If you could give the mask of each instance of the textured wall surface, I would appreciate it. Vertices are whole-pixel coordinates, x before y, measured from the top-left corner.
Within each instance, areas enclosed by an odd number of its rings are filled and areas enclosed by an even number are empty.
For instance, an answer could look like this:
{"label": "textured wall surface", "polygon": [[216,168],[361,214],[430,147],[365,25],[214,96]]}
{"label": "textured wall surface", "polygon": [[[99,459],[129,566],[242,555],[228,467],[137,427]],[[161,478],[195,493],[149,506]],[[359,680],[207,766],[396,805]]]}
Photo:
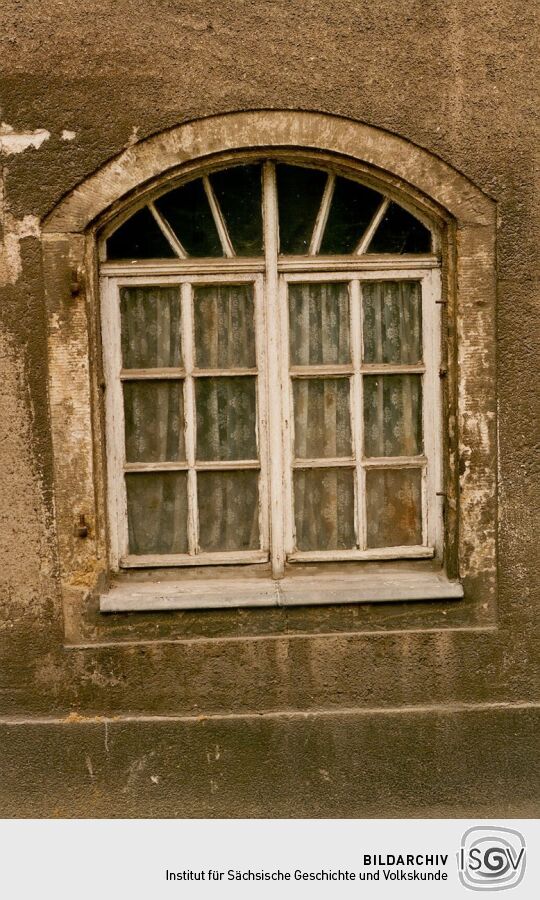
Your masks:
{"label": "textured wall surface", "polygon": [[[538,244],[537,111],[531,88],[536,76],[534,5],[515,0],[431,2],[308,0],[197,0],[96,0],[82,5],[71,0],[4,0],[0,13],[0,717],[9,734],[0,809],[5,815],[242,815],[389,815],[534,814],[539,794],[529,705],[537,700],[540,478],[538,376],[539,309],[535,248]],[[309,611],[262,622],[253,613],[209,614],[202,624],[182,615],[153,624],[150,617],[136,617],[146,637],[134,643],[122,617],[113,627],[122,645],[99,643],[66,650],[54,530],[52,446],[48,412],[46,324],[39,223],[67,192],[122,150],[149,135],[191,119],[229,111],[268,108],[319,110],[348,117],[391,131],[444,159],[497,203],[497,323],[499,454],[499,586],[496,628],[422,632],[422,612],[388,607],[385,634],[375,633],[368,609],[317,618],[319,637],[310,637]],[[206,760],[220,742],[227,746],[228,790],[220,795],[211,769],[188,781],[169,776],[187,757]],[[275,772],[287,766],[310,786],[304,808],[276,786]],[[88,716],[121,717],[113,753],[104,755],[103,724],[85,722]],[[177,802],[150,781],[151,772],[136,762],[155,753],[163,779],[171,777]],[[465,777],[451,760],[461,738],[482,778]],[[392,786],[376,808],[368,798],[367,781],[375,772]],[[202,730],[190,716],[222,715],[243,714]],[[447,771],[453,786],[463,777],[468,786],[460,798],[444,784]],[[328,720],[316,710],[364,710]],[[274,717],[258,727],[256,718],[262,709]],[[86,762],[94,742],[100,763]],[[170,724],[151,722],[156,715],[174,717]],[[416,709],[383,716],[380,709]]]}

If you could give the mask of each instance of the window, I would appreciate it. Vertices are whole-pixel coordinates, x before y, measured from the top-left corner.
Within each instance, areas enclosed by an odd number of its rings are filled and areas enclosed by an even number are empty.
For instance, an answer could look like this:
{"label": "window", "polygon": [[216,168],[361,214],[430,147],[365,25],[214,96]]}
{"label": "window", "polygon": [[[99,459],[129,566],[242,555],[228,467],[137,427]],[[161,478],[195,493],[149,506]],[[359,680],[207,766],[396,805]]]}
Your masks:
{"label": "window", "polygon": [[111,559],[114,568],[267,564],[276,580],[293,564],[442,557],[441,419],[439,394],[440,276],[435,234],[424,220],[372,187],[330,171],[267,158],[210,172],[154,197],[104,237],[101,265]]}
{"label": "window", "polygon": [[[377,608],[323,610],[318,625],[388,627],[395,613],[400,627],[475,627],[495,624],[497,595],[496,206],[472,181],[435,155],[391,132],[332,115],[294,110],[234,112],[190,121],[132,145],[66,194],[42,223],[44,285],[48,317],[48,362],[56,524],[66,634],[71,642],[109,640],[117,624],[94,613],[100,610],[193,609],[215,606],[339,604],[352,601],[447,600],[465,596],[468,602],[397,609],[387,617]],[[423,372],[383,371],[383,376],[420,375],[422,388],[422,456],[357,457],[359,419],[353,411],[364,407],[366,367],[375,363],[360,359],[363,371],[326,375],[348,379],[355,464],[340,456],[338,469],[354,469],[356,545],[344,561],[295,561],[286,542],[295,514],[290,442],[269,449],[266,463],[257,423],[259,464],[266,468],[267,499],[260,494],[261,510],[267,509],[268,554],[280,574],[276,538],[282,533],[284,578],[270,578],[270,563],[165,568],[119,566],[132,553],[128,543],[119,289],[252,284],[254,308],[257,303],[256,283],[262,285],[266,371],[236,376],[267,378],[267,448],[299,378],[293,371],[281,389],[288,349],[288,284],[346,283],[349,298],[349,331],[358,317],[353,290],[363,303],[367,285],[406,282],[420,284]],[[368,498],[358,478],[386,478],[386,495],[394,498],[391,469],[421,469],[422,544],[376,547],[367,544]],[[288,628],[293,616],[253,616],[257,628]],[[170,461],[197,490],[187,459]],[[227,633],[234,633],[236,617],[217,614]],[[370,560],[370,554],[409,554],[409,558]],[[203,635],[209,617],[188,616]],[[177,373],[183,403],[189,378]],[[369,244],[359,256],[355,251],[373,229]],[[379,234],[375,217],[386,197]],[[364,389],[360,404],[349,382]],[[175,627],[184,635],[185,616],[179,616]],[[227,571],[231,585],[227,599],[223,587]],[[415,553],[434,553],[432,558],[411,558]],[[142,621],[129,623],[143,635]],[[147,625],[152,635],[160,617]]]}

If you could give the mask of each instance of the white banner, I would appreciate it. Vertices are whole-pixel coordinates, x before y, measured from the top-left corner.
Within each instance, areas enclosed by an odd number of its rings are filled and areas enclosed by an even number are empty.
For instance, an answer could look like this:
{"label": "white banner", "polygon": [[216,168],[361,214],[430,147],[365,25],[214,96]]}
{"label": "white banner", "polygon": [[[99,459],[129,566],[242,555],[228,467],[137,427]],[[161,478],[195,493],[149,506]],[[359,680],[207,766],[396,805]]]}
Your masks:
{"label": "white banner", "polygon": [[0,897],[12,900],[153,900],[182,897],[197,900],[229,898],[322,898],[463,898],[496,893],[504,899],[540,897],[540,820],[286,820],[0,820],[1,867],[0,872]]}

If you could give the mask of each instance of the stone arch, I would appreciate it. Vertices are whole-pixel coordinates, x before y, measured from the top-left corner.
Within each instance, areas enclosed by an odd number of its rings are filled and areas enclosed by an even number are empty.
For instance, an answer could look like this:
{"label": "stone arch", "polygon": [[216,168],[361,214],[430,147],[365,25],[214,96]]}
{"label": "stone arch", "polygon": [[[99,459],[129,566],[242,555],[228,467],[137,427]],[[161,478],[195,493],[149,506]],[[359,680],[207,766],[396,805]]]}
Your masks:
{"label": "stone arch", "polygon": [[405,192],[407,188],[418,202],[429,201],[462,224],[489,225],[494,219],[494,204],[486,195],[461,174],[435,155],[387,131],[347,119],[322,113],[286,111],[254,111],[215,116],[180,125],[129,147],[72,190],[45,219],[42,230],[47,233],[82,233],[111,209],[116,209],[123,199],[174,173],[218,156],[260,148],[301,150],[333,155],[377,174],[381,181],[392,181]]}

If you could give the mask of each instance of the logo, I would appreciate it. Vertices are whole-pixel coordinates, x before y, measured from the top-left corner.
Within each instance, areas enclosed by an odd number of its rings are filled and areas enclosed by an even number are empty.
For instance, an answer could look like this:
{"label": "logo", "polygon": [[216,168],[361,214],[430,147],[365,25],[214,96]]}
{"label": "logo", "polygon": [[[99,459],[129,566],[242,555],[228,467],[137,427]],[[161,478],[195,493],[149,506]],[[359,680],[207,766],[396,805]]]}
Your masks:
{"label": "logo", "polygon": [[460,882],[468,889],[480,891],[484,890],[497,891],[512,888],[520,883],[525,873],[526,857],[525,840],[519,832],[508,828],[488,826],[477,826],[469,829],[463,834],[460,849],[457,855]]}

